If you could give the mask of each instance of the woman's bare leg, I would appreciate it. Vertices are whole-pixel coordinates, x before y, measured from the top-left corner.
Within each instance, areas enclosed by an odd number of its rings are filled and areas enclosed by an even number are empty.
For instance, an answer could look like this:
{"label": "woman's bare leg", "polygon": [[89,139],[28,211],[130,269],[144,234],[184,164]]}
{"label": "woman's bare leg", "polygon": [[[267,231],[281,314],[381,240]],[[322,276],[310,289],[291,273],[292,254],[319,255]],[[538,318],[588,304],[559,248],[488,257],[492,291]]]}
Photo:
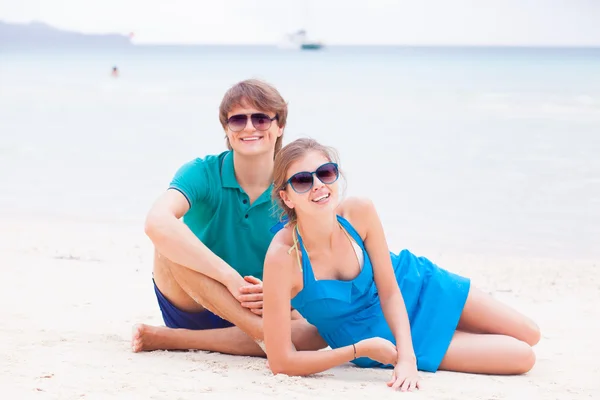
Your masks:
{"label": "woman's bare leg", "polygon": [[457,329],[466,332],[505,335],[510,336],[533,346],[539,342],[540,338],[540,329],[532,320],[519,312],[489,295],[472,286],[460,319]]}
{"label": "woman's bare leg", "polygon": [[510,336],[493,334],[477,334],[460,331],[456,331],[448,350],[440,365],[439,369],[444,370],[469,373],[503,375],[513,375],[526,373],[534,366],[536,359],[535,354],[529,344]]}

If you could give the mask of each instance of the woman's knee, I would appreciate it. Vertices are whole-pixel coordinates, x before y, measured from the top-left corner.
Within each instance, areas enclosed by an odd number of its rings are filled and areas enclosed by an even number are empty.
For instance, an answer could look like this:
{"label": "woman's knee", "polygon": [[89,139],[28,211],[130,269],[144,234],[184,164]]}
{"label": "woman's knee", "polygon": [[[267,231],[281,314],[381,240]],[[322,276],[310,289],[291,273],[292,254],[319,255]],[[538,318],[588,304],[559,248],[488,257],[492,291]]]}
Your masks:
{"label": "woman's knee", "polygon": [[524,374],[530,371],[534,366],[536,362],[536,356],[534,351],[531,346],[527,343],[519,340],[519,344],[512,359],[515,374]]}
{"label": "woman's knee", "polygon": [[535,346],[540,341],[541,337],[541,332],[539,327],[536,323],[531,320],[528,323],[527,331],[524,340],[529,346]]}

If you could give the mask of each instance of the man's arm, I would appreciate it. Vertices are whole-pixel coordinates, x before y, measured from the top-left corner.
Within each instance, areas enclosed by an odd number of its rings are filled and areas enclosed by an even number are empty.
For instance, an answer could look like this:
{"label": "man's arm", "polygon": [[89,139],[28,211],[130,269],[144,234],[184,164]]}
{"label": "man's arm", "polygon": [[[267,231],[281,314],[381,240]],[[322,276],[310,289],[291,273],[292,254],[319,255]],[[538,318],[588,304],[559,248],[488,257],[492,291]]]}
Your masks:
{"label": "man's arm", "polygon": [[180,220],[189,210],[190,206],[185,196],[177,190],[168,190],[160,196],[150,209],[145,222],[145,233],[151,240],[159,253],[171,261],[208,276],[226,286],[234,296],[238,295],[238,288],[246,284],[244,280],[237,271],[216,255],[198,239],[192,231]]}

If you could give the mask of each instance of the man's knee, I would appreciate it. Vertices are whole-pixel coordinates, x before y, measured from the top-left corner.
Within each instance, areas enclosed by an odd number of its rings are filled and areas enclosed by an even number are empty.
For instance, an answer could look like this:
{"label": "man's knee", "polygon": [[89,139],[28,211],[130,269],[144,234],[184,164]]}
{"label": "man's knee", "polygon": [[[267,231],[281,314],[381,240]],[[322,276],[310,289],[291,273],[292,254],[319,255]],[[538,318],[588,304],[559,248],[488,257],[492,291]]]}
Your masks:
{"label": "man's knee", "polygon": [[179,269],[186,268],[173,262],[155,250],[153,270],[153,279],[158,289],[167,300],[174,306],[183,311],[190,312],[202,312],[206,307],[204,299],[196,294],[193,297],[186,289],[186,281],[179,276]]}
{"label": "man's knee", "polygon": [[211,279],[203,274],[176,263],[167,258],[156,250],[155,249],[154,266],[154,275],[163,275],[169,280],[173,281],[183,288],[187,286],[192,286],[196,289],[200,289]]}
{"label": "man's knee", "polygon": [[164,256],[155,249],[154,253],[153,264],[153,274],[156,275],[158,274],[163,275],[172,275],[171,270],[171,266],[175,266],[178,265],[174,263],[166,257]]}
{"label": "man's knee", "polygon": [[153,266],[153,279],[161,291],[164,289],[169,291],[180,289],[178,290],[184,291],[176,278],[173,270],[179,266],[163,256],[157,251],[155,250]]}

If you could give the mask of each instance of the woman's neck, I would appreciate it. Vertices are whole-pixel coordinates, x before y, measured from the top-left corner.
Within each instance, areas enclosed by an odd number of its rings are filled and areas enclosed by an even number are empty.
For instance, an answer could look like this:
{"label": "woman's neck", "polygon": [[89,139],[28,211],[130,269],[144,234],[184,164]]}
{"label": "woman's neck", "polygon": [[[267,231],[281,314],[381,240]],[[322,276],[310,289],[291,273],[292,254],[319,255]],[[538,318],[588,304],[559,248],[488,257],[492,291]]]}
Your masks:
{"label": "woman's neck", "polygon": [[313,253],[330,250],[333,246],[333,240],[334,234],[339,225],[335,214],[330,218],[323,218],[320,216],[316,216],[308,218],[304,217],[297,220],[298,229],[303,241],[305,248]]}

